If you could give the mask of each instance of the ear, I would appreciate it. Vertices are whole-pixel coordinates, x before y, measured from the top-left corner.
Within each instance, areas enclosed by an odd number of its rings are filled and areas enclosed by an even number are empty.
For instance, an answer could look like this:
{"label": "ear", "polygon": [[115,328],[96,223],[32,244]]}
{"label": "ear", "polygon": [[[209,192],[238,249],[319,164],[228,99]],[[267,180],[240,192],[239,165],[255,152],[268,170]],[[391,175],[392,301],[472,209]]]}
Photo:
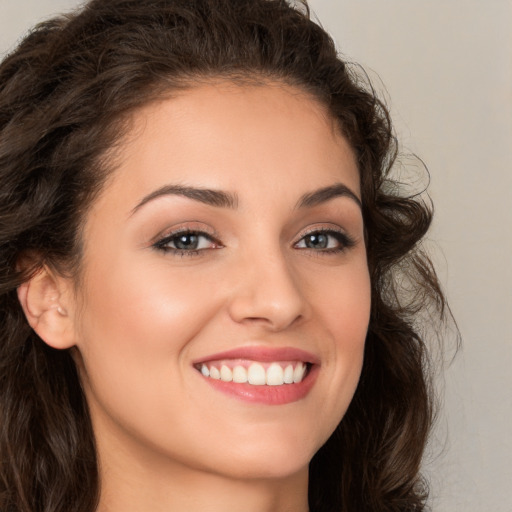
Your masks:
{"label": "ear", "polygon": [[17,290],[19,300],[29,324],[43,341],[55,349],[66,349],[72,347],[75,343],[73,318],[71,314],[72,306],[71,297],[72,297],[70,280],[56,275],[45,266],[40,269],[32,278],[22,284]]}

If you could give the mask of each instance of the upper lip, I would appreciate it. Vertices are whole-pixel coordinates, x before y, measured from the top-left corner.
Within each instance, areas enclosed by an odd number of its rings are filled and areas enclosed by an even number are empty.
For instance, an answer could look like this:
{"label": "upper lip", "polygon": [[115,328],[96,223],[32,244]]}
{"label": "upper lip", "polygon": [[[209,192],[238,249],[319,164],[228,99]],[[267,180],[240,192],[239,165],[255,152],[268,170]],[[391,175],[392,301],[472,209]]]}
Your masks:
{"label": "upper lip", "polygon": [[291,347],[246,346],[248,347],[241,347],[209,355],[196,360],[193,364],[204,363],[202,362],[226,359],[245,359],[263,362],[282,361],[301,361],[312,364],[319,364],[320,362],[318,357],[311,353],[303,350]]}

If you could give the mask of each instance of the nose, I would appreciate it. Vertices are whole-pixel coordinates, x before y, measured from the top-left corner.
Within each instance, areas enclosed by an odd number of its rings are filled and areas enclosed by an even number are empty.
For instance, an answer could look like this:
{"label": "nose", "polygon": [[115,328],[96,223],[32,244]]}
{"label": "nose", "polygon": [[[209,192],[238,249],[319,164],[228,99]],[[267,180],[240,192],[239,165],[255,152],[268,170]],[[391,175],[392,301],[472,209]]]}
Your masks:
{"label": "nose", "polygon": [[232,288],[229,306],[229,314],[236,323],[260,325],[268,330],[275,331],[283,330],[298,322],[305,317],[307,303],[301,289],[299,279],[291,266],[281,254],[267,255],[255,257],[254,253],[245,257],[245,262],[240,265],[235,275],[235,281]]}

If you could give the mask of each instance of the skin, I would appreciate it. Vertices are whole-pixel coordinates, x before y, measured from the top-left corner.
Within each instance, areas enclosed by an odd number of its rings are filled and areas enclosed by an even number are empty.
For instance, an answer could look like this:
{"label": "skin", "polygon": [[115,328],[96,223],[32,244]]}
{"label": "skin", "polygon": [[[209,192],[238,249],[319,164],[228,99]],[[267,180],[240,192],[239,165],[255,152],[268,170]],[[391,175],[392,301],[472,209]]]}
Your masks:
{"label": "skin", "polygon": [[[86,217],[81,283],[78,293],[72,293],[73,284],[56,276],[37,276],[49,292],[21,291],[20,297],[48,343],[61,348],[73,346],[90,409],[98,447],[102,488],[99,511],[296,511],[307,511],[308,462],[341,420],[351,400],[360,375],[370,307],[370,290],[361,209],[355,199],[343,194],[310,206],[296,208],[299,199],[321,188],[342,184],[360,198],[358,171],[353,152],[322,105],[301,91],[281,84],[241,86],[220,82],[194,87],[164,101],[146,106],[134,114],[132,128],[117,151],[116,170]],[[282,405],[253,404],[217,391],[194,367],[193,362],[214,353],[247,346],[298,348],[312,353],[320,360],[316,382],[305,398]],[[174,193],[146,199],[167,184],[221,190],[236,196],[234,207],[214,206]],[[197,253],[158,250],[154,244],[179,228],[207,232]],[[329,229],[341,232],[354,242],[348,248],[330,233],[329,250],[307,247],[307,232]],[[45,306],[37,306],[45,296],[55,332],[44,333]]]}

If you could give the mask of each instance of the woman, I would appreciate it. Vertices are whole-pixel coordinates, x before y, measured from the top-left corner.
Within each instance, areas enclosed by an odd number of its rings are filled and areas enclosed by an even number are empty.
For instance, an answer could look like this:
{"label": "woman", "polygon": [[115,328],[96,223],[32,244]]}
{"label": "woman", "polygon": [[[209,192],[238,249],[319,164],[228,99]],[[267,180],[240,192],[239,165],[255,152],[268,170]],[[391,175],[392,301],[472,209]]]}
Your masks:
{"label": "woman", "polygon": [[93,0],[77,13],[41,24],[0,66],[0,180],[1,314],[0,403],[1,419],[0,509],[7,511],[255,510],[260,511],[423,511],[426,493],[418,472],[433,413],[426,349],[416,319],[424,311],[443,313],[444,301],[433,270],[418,246],[430,223],[431,213],[419,199],[400,197],[388,174],[397,153],[387,110],[338,56],[328,35],[310,20],[306,5],[295,8],[280,0]]}

